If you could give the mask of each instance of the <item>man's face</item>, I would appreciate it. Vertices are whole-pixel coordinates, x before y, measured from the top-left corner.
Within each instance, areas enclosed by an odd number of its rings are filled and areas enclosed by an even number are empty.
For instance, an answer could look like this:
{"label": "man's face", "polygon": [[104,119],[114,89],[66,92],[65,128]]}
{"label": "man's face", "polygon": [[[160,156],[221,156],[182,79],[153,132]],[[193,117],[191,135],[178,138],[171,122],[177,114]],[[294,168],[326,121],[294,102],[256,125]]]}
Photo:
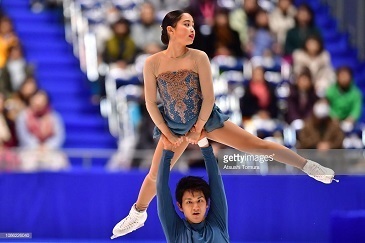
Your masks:
{"label": "man's face", "polygon": [[203,221],[208,207],[208,204],[206,200],[202,191],[185,191],[182,198],[182,204],[181,206],[178,202],[179,209],[184,213],[184,215],[189,223],[199,223]]}
{"label": "man's face", "polygon": [[338,76],[337,79],[338,79],[338,83],[340,86],[340,87],[344,88],[348,88],[350,86],[352,79],[351,74],[348,72],[343,70],[339,72],[337,76]]}

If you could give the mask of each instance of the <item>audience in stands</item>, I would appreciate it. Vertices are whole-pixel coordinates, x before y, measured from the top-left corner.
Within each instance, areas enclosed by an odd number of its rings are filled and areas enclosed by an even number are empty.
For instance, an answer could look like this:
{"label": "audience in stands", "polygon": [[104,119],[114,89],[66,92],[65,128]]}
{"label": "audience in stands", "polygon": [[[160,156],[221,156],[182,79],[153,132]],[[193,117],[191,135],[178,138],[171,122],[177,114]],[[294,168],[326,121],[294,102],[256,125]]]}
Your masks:
{"label": "audience in stands", "polygon": [[326,151],[330,149],[337,149],[342,148],[344,138],[344,134],[338,122],[330,117],[330,108],[328,103],[325,99],[321,99],[316,102],[313,108],[313,113],[310,117],[306,119],[304,127],[299,131],[299,139],[297,147],[303,149],[317,149],[322,151]]}
{"label": "audience in stands", "polygon": [[260,6],[258,4],[257,0],[242,0],[242,2],[241,7],[231,11],[229,20],[231,25],[232,29],[236,30],[239,34],[242,45],[246,45],[249,40],[249,34],[253,29],[255,25],[256,17],[257,12],[260,10]]}
{"label": "audience in stands", "polygon": [[330,116],[334,119],[338,120],[342,122],[342,127],[346,132],[352,129],[359,118],[361,114],[362,110],[362,94],[358,87],[354,84],[352,70],[348,67],[340,67],[337,71],[337,82],[328,88],[326,94],[326,98],[328,99],[330,107]]}
{"label": "audience in stands", "polygon": [[284,46],[286,37],[288,30],[289,30],[295,26],[295,21],[296,9],[293,4],[293,0],[279,0],[276,8],[271,12],[269,16],[269,20],[270,30],[275,34],[277,42],[282,46]]}
{"label": "audience in stands", "polygon": [[8,116],[10,120],[15,121],[20,112],[27,108],[29,104],[30,97],[38,90],[38,87],[36,81],[33,77],[27,77],[23,83],[20,86],[17,92],[14,92],[12,96],[6,101],[6,107],[8,111]]}
{"label": "audience in stands", "polygon": [[25,171],[50,170],[54,171],[64,169],[68,167],[68,161],[65,155],[58,150],[62,148],[65,136],[64,125],[60,115],[51,108],[48,95],[45,91],[39,90],[31,96],[29,102],[29,107],[27,108],[19,114],[16,120],[16,131],[18,136],[20,148],[24,149],[19,153],[22,161],[22,170]]}
{"label": "audience in stands", "polygon": [[5,108],[5,101],[6,99],[4,94],[0,93],[0,147],[5,147],[7,148],[12,147],[16,147],[17,145],[17,138],[15,132],[14,122],[8,118],[6,109]]}
{"label": "audience in stands", "polygon": [[259,57],[263,57],[264,62],[264,66],[273,66],[278,63],[281,63],[277,59],[277,55],[280,51],[275,38],[274,34],[270,31],[269,24],[269,18],[268,13],[264,10],[259,10],[256,14],[256,20],[255,24],[256,28],[251,33],[250,39],[248,43],[245,47],[246,52],[249,57],[253,57],[255,58]]}
{"label": "audience in stands", "polygon": [[1,80],[11,83],[12,91],[17,91],[27,76],[29,76],[33,74],[33,67],[27,63],[23,55],[23,53],[22,49],[20,45],[12,46],[9,50],[9,56],[6,64],[1,75]]}
{"label": "audience in stands", "polygon": [[146,2],[140,6],[140,21],[132,24],[131,31],[132,37],[134,41],[139,52],[153,54],[157,52],[162,50],[163,47],[160,38],[161,32],[161,28],[159,23],[157,22],[155,10],[154,6],[150,3]]}
{"label": "audience in stands", "polygon": [[278,113],[277,98],[274,85],[266,81],[264,77],[264,71],[263,67],[258,66],[253,68],[252,77],[251,81],[244,87],[245,91],[243,96],[240,100],[240,106],[243,120],[243,124],[245,128],[253,131],[254,132],[264,128],[268,130],[275,130],[276,125],[273,119],[275,119],[278,117]]}
{"label": "audience in stands", "polygon": [[219,8],[214,16],[214,20],[212,28],[212,33],[208,36],[209,40],[206,44],[210,48],[207,48],[207,52],[208,56],[212,58],[212,57],[220,55],[239,57],[237,58],[243,57],[243,52],[241,48],[240,41],[238,33],[231,28],[229,24],[229,9]]}
{"label": "audience in stands", "polygon": [[133,39],[130,34],[130,22],[123,18],[122,18],[112,25],[113,35],[106,43],[104,52],[103,53],[103,59],[106,63],[111,64],[123,69],[129,64],[133,62],[136,54],[136,47]]}
{"label": "audience in stands", "polygon": [[320,31],[315,27],[314,14],[311,8],[305,4],[301,4],[297,9],[296,19],[295,20],[296,24],[292,29],[288,30],[285,42],[284,53],[286,55],[291,55],[295,50],[299,48],[303,48],[306,40],[309,36],[321,36]]}
{"label": "audience in stands", "polygon": [[287,100],[287,106],[288,108],[286,116],[286,120],[289,124],[296,120],[304,120],[308,118],[312,113],[313,107],[318,98],[315,91],[311,75],[308,69],[308,71],[300,73],[296,78],[294,84],[290,88],[290,94]]}
{"label": "audience in stands", "polygon": [[2,69],[5,65],[8,57],[9,51],[10,48],[16,45],[18,45],[19,41],[17,36],[16,35],[13,30],[13,26],[11,21],[7,16],[3,16],[0,20],[0,69]]}
{"label": "audience in stands", "polygon": [[318,96],[323,97],[325,96],[326,89],[329,87],[335,78],[335,74],[332,68],[330,54],[324,49],[322,40],[317,36],[311,36],[306,39],[303,48],[295,50],[293,53],[293,63],[294,73],[299,73],[303,71],[303,69],[309,68],[310,71],[313,78],[315,89]]}
{"label": "audience in stands", "polygon": [[187,9],[188,12],[192,15],[194,19],[195,37],[194,41],[191,47],[201,50],[207,53],[212,53],[212,45],[207,45],[210,41],[210,37],[212,34],[212,30],[214,23],[214,17],[218,9],[217,0],[199,0],[195,1],[191,1]]}
{"label": "audience in stands", "polygon": [[15,152],[8,148],[13,148],[17,146],[17,140],[14,127],[14,123],[7,118],[5,107],[5,95],[0,92],[0,172],[5,171],[14,171],[19,169],[20,162]]}

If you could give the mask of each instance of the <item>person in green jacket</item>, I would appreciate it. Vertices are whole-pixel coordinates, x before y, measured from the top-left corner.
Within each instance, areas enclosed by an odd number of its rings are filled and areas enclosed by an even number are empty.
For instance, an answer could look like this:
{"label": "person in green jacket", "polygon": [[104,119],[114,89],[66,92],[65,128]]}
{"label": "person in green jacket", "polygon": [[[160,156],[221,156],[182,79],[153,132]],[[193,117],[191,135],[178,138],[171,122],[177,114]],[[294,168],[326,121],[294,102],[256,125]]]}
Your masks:
{"label": "person in green jacket", "polygon": [[329,87],[326,93],[326,97],[329,102],[330,106],[330,116],[333,118],[346,123],[353,126],[359,118],[361,114],[362,110],[362,94],[359,88],[354,84],[352,70],[348,67],[341,67],[337,69],[337,82]]}

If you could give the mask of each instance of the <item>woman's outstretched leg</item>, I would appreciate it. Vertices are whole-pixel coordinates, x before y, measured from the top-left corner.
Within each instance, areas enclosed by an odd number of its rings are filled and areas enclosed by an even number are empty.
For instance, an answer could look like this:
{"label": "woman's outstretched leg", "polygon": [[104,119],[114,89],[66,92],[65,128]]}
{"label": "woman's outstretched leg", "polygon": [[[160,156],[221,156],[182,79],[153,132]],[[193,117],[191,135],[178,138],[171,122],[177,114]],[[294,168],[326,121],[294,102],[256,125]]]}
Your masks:
{"label": "woman's outstretched leg", "polygon": [[224,127],[215,130],[207,134],[208,138],[241,151],[258,154],[270,155],[274,154],[274,159],[280,162],[299,168],[315,179],[327,184],[331,183],[334,176],[334,171],[328,168],[326,168],[313,161],[307,160],[291,150],[279,144],[261,139],[249,133],[233,123],[229,121],[225,121]]}
{"label": "woman's outstretched leg", "polygon": [[[138,197],[137,201],[132,207],[129,213],[129,215],[118,223],[116,225],[113,230],[113,235],[111,238],[113,239],[117,237],[125,235],[143,226],[147,218],[147,214],[146,210],[149,204],[152,200],[156,193],[156,182],[158,170],[162,155],[163,148],[163,144],[160,138],[158,143],[153,157],[151,166],[149,172],[145,178],[141,187]],[[176,150],[173,158],[171,162],[171,169],[188,145],[188,143],[184,140]]]}

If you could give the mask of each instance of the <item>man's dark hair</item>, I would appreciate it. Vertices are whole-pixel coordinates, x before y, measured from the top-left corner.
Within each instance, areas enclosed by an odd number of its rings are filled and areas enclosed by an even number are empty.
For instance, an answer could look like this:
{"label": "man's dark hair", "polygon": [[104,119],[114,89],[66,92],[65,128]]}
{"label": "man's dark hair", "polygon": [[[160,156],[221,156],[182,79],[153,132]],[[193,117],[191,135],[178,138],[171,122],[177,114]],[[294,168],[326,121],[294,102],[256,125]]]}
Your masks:
{"label": "man's dark hair", "polygon": [[177,185],[176,188],[175,194],[176,200],[181,206],[182,204],[182,200],[183,196],[186,191],[192,192],[196,192],[201,191],[203,194],[207,203],[210,198],[211,192],[210,188],[208,184],[202,177],[191,176],[188,176],[181,178]]}

